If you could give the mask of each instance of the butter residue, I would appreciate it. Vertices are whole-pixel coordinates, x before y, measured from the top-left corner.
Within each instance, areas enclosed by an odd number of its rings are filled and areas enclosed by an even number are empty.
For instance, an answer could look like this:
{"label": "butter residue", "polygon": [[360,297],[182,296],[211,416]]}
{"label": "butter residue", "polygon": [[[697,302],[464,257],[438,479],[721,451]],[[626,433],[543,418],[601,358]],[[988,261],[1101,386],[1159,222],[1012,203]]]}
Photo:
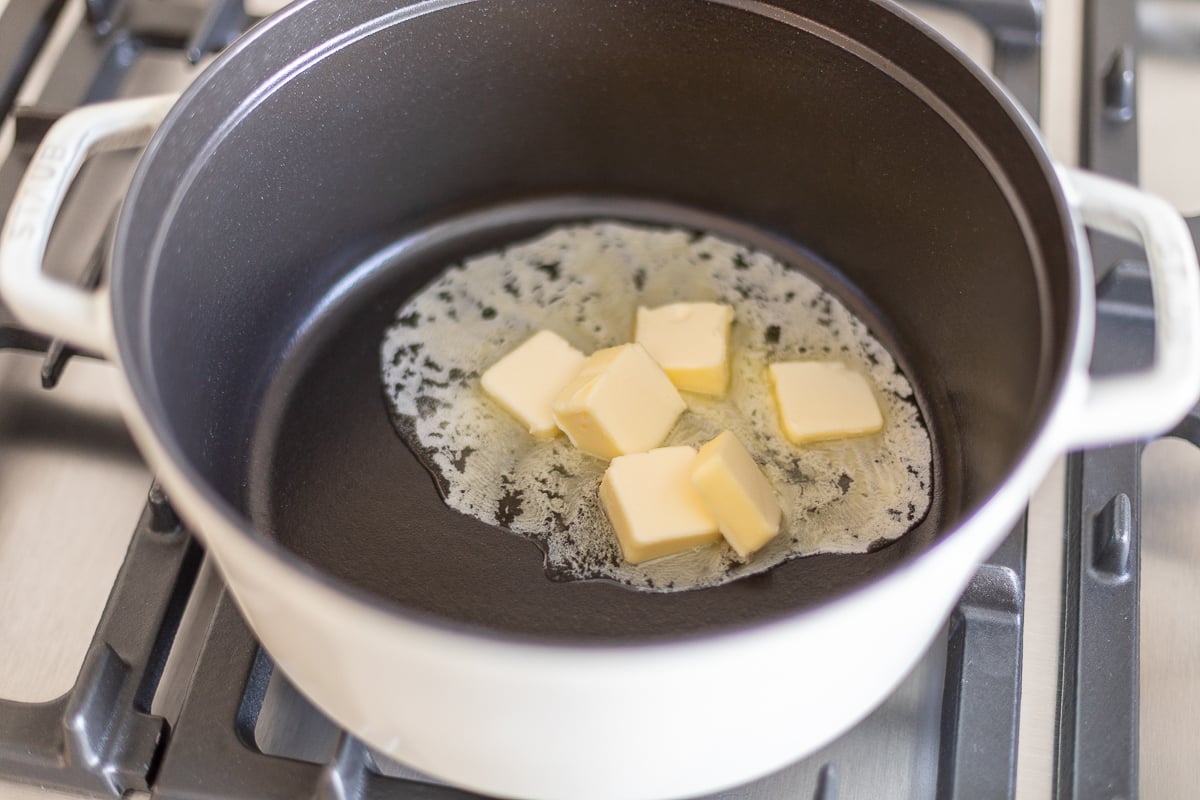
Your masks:
{"label": "butter residue", "polygon": [[[675,591],[713,586],[765,570],[791,558],[820,553],[860,553],[903,535],[925,516],[931,503],[931,444],[908,381],[863,322],[808,277],[764,253],[709,235],[620,223],[600,222],[559,227],[537,238],[451,266],[399,309],[381,344],[382,377],[398,433],[433,472],[449,506],[484,522],[535,538],[546,552],[546,573],[560,580],[607,578],[649,591]],[[778,493],[784,517],[780,534],[744,564],[724,542],[633,566],[625,562],[597,495],[607,462],[577,451],[565,437],[537,440],[484,394],[478,380],[487,368],[539,329],[552,330],[586,353],[632,340],[636,308],[685,301],[713,301],[734,307],[730,390],[724,398],[684,393],[689,408],[662,446],[703,444],[725,430],[733,431],[760,464]],[[766,368],[769,362],[804,359],[839,360],[870,378],[886,422],[881,432],[860,438],[800,446],[791,444],[780,429]]]}

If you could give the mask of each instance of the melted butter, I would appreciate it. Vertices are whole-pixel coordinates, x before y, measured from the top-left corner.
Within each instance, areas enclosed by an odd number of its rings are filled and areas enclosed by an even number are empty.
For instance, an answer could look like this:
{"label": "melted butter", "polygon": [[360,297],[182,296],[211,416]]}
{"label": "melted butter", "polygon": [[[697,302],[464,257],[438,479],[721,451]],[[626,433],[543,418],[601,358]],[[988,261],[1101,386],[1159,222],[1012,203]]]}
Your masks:
{"label": "melted butter", "polygon": [[[808,278],[771,257],[724,240],[682,231],[609,223],[559,227],[536,239],[452,265],[399,310],[381,348],[382,375],[399,434],[432,470],[450,507],[480,520],[536,539],[546,553],[546,572],[557,579],[609,578],[644,590],[673,591],[712,586],[768,569],[788,559],[819,553],[861,553],[900,537],[924,517],[931,503],[931,445],[908,382],[889,353],[841,303]],[[483,393],[478,381],[484,370],[539,329],[552,329],[585,353],[632,340],[636,308],[682,301],[716,301],[734,307],[730,390],[723,399],[684,394],[689,408],[663,445],[701,445],[725,429],[733,431],[761,465],[779,495],[783,518],[781,534],[744,564],[724,542],[637,565],[625,563],[597,495],[607,463],[577,451],[563,435],[548,441],[535,439]],[[867,437],[800,446],[789,443],[779,427],[766,368],[769,362],[799,359],[840,360],[869,377],[886,421],[882,432]]]}

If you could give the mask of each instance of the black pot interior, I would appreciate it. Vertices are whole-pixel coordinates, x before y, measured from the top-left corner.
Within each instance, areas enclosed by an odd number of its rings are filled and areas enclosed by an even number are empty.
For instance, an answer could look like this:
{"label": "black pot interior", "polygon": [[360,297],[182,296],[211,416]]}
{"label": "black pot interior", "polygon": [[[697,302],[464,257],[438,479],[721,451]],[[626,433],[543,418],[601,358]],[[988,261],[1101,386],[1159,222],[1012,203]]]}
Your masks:
{"label": "black pot interior", "polygon": [[[1045,163],[1022,128],[966,66],[895,13],[868,0],[758,3],[693,0],[476,0],[417,15],[402,3],[351,4],[314,0],[272,22],[202,78],[153,146],[126,207],[115,256],[114,293],[123,359],[154,423],[219,494],[290,551],[389,604],[491,632],[573,640],[654,639],[734,627],[795,612],[845,592],[928,548],[993,494],[1038,431],[1061,380],[1077,308],[1068,236]],[[889,344],[917,388],[935,440],[936,497],[928,519],[899,543],[867,555],[800,558],[762,576],[710,590],[654,596],[603,582],[552,583],[532,542],[469,520],[443,505],[430,476],[392,431],[377,372],[379,337],[402,301],[452,259],[536,232],[573,214],[570,203],[538,202],[562,196],[615,198],[612,215],[670,223],[707,215],[705,226],[768,248],[832,288]],[[437,242],[410,249],[353,282],[342,280],[387,245],[453,219]],[[360,25],[336,47],[327,42]]]}

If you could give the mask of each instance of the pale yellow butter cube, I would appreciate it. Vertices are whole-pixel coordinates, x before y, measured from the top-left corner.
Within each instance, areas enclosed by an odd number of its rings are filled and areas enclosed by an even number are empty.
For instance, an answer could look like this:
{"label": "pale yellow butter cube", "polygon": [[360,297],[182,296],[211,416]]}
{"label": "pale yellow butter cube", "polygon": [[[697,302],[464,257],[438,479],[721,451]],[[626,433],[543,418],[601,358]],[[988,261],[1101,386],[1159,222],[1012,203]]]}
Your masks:
{"label": "pale yellow butter cube", "polygon": [[865,377],[839,362],[803,361],[770,364],[769,370],[782,426],[786,435],[792,442],[799,443],[864,435],[880,431],[883,426],[883,418],[874,394]]}
{"label": "pale yellow butter cube", "polygon": [[531,432],[535,437],[546,438],[556,436],[560,431],[553,418],[552,403],[557,394],[577,373],[585,361],[585,356],[556,334],[546,329],[535,334],[492,366],[482,375],[481,384],[486,393]]}
{"label": "pale yellow butter cube", "polygon": [[661,366],[678,389],[713,395],[724,395],[729,381],[730,328],[735,313],[730,306],[711,302],[671,304],[652,309],[640,306],[637,311],[635,338]]}
{"label": "pale yellow butter cube", "polygon": [[697,455],[693,447],[677,446],[614,458],[605,474],[600,487],[601,502],[616,532],[625,560],[635,564],[717,541],[720,537],[717,522],[701,501],[690,479]]}
{"label": "pale yellow butter cube", "polygon": [[721,534],[742,559],[746,559],[778,534],[782,513],[772,486],[751,455],[733,433],[726,431],[701,447],[692,470],[691,481],[704,505],[717,521]]}
{"label": "pale yellow butter cube", "polygon": [[558,425],[579,449],[601,458],[613,458],[620,455],[644,452],[662,443],[686,406],[667,376],[640,344],[628,344],[597,351],[585,361],[574,379],[560,391],[553,404],[554,417]]}

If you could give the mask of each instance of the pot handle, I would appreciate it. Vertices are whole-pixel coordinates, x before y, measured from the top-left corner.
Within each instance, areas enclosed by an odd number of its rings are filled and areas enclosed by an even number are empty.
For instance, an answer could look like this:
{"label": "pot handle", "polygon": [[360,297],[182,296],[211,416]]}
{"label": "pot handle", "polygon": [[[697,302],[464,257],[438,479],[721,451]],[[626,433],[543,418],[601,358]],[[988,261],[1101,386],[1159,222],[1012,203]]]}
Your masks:
{"label": "pot handle", "polygon": [[176,100],[178,95],[162,95],[88,105],[65,115],[50,128],[37,149],[19,185],[0,236],[0,294],[18,321],[32,330],[62,339],[99,355],[112,356],[114,348],[107,288],[87,289],[50,277],[42,271],[43,261],[53,224],[77,173],[90,155],[145,145]]}
{"label": "pot handle", "polygon": [[1146,252],[1153,296],[1155,335],[1153,365],[1143,372],[1095,378],[1083,372],[1084,394],[1081,412],[1068,422],[1064,443],[1072,449],[1129,441],[1161,434],[1175,426],[1200,398],[1200,270],[1192,237],[1180,213],[1166,201],[1129,185],[1091,173],[1060,167],[1059,175],[1078,219],[1093,229],[1143,245]]}

